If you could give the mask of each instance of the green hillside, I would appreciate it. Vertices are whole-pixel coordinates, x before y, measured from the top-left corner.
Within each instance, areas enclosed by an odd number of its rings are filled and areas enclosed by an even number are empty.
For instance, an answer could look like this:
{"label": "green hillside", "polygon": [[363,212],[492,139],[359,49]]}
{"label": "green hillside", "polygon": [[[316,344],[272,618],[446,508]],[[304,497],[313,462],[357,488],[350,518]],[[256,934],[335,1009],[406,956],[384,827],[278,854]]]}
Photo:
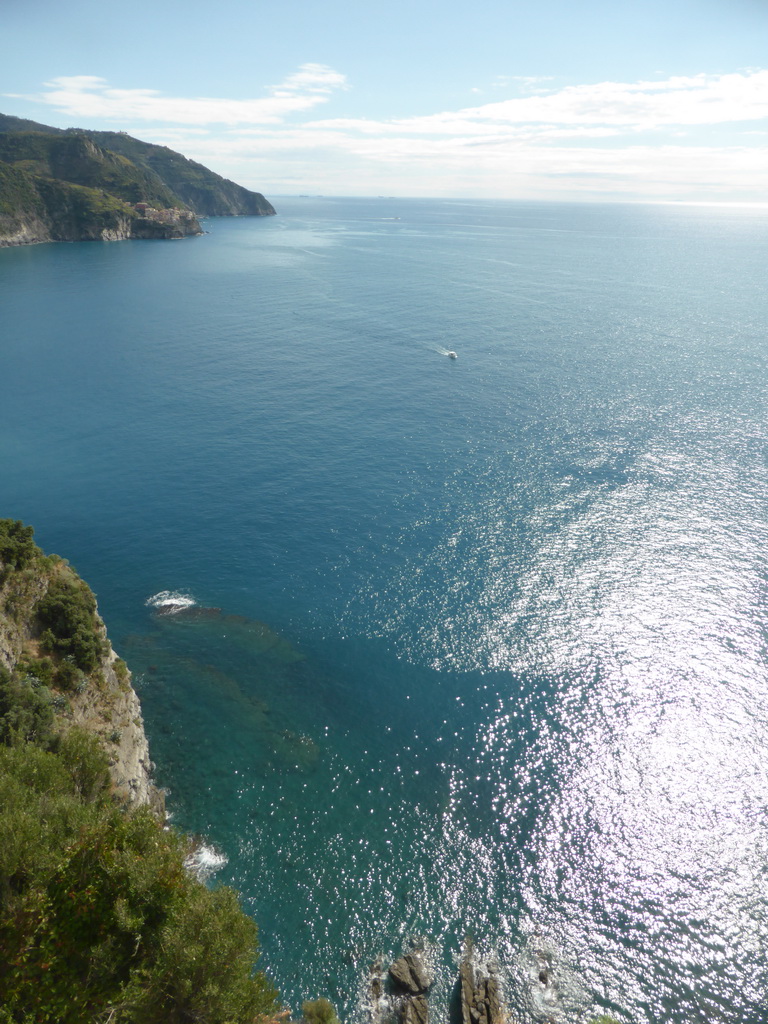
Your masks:
{"label": "green hillside", "polygon": [[28,173],[90,188],[98,188],[128,203],[145,202],[157,208],[186,208],[184,204],[151,169],[139,166],[123,155],[104,149],[82,134],[63,134],[55,135],[38,132],[0,133],[0,160]]}
{"label": "green hillside", "polygon": [[87,132],[87,136],[103,148],[127,157],[136,164],[156,174],[177,196],[200,216],[273,215],[274,209],[261,193],[252,192],[216,174],[201,164],[197,163],[166,147],[143,142],[123,133],[105,132]]}

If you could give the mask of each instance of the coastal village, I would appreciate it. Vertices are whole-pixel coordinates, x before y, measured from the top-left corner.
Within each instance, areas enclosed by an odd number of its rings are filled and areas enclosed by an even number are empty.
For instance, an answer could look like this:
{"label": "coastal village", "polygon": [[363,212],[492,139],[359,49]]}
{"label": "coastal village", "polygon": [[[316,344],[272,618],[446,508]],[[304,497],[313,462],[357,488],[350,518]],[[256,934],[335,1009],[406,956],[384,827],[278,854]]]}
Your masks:
{"label": "coastal village", "polygon": [[182,227],[187,227],[196,222],[196,216],[192,211],[173,208],[157,209],[144,202],[133,203],[133,208],[139,217],[145,220],[157,223]]}

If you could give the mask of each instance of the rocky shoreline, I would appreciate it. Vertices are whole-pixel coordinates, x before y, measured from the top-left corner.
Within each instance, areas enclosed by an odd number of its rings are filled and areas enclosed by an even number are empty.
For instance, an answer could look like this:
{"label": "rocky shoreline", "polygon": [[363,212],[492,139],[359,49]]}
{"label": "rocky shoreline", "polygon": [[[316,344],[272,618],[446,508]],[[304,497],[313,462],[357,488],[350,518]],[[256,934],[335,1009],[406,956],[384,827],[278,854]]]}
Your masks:
{"label": "rocky shoreline", "polygon": [[203,231],[195,215],[190,211],[173,209],[137,211],[127,205],[121,210],[107,210],[91,216],[67,204],[65,196],[55,207],[46,207],[10,216],[0,213],[0,247],[7,247],[55,242],[102,241],[119,241],[135,239],[174,239],[202,235]]}

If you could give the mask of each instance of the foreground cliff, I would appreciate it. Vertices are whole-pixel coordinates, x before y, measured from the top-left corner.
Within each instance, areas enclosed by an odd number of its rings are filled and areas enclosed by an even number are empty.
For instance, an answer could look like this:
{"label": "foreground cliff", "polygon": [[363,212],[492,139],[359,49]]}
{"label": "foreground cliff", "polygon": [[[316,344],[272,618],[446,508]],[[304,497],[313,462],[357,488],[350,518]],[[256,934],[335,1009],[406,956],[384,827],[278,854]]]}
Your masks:
{"label": "foreground cliff", "polygon": [[164,800],[151,781],[151,762],[138,698],[131,685],[129,672],[110,645],[91,591],[62,558],[44,556],[33,543],[31,528],[1,520],[4,527],[0,543],[0,666],[25,686],[36,689],[55,711],[56,727],[63,734],[73,726],[81,726],[98,739],[107,753],[113,793],[130,806],[148,805],[162,816]]}
{"label": "foreground cliff", "polygon": [[226,888],[208,889],[185,867],[192,841],[164,826],[163,803],[154,787],[139,705],[127,669],[111,648],[90,589],[61,558],[45,555],[34,543],[31,529],[14,520],[0,520],[0,1021],[4,1024],[92,1024],[95,1020],[117,1024],[251,1024],[276,1018],[276,992],[254,967],[258,955],[257,926],[240,910],[235,893]]}
{"label": "foreground cliff", "polygon": [[142,142],[124,133],[57,129],[0,114],[0,246],[47,241],[112,240],[132,238],[178,238],[201,233],[198,216],[262,216],[276,213],[262,194],[252,192],[165,147]]}

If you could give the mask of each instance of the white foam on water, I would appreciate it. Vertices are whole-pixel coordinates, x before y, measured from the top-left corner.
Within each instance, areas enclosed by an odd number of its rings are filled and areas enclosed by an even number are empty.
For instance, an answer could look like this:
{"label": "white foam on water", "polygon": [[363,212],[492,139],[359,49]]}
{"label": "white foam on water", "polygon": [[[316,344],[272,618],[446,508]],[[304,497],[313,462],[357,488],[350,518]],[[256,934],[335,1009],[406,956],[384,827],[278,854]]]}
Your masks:
{"label": "white foam on water", "polygon": [[178,612],[196,605],[196,601],[191,595],[181,592],[165,590],[151,596],[145,601],[145,605],[162,611],[166,613],[171,614]]}
{"label": "white foam on water", "polygon": [[228,858],[221,852],[201,841],[185,859],[184,866],[201,881],[205,881],[228,862]]}

